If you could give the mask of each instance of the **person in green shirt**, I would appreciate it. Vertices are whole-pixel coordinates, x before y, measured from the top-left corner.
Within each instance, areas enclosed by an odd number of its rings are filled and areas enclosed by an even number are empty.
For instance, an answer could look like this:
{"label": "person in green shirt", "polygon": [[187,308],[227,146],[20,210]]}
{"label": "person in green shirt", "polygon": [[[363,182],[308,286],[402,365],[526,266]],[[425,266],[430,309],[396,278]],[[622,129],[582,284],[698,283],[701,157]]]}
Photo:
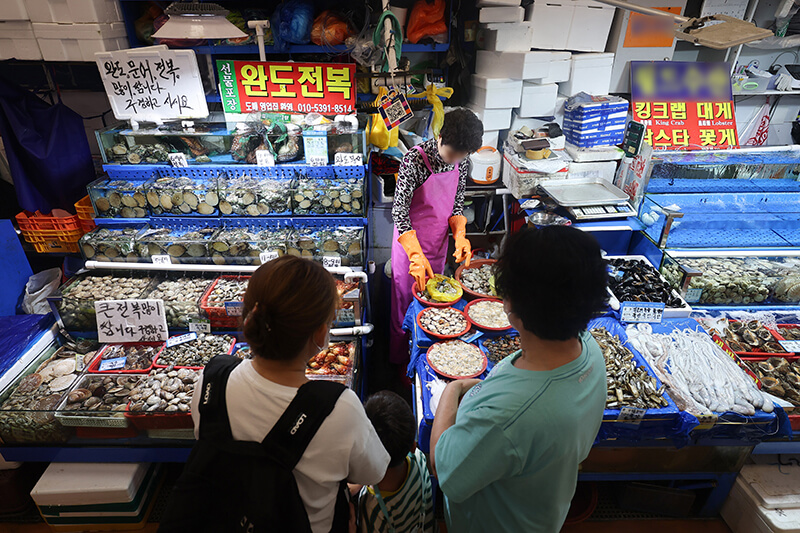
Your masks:
{"label": "person in green shirt", "polygon": [[564,522],[576,487],[579,464],[587,457],[601,424],[607,394],[605,364],[601,350],[586,328],[592,317],[605,308],[607,273],[598,243],[591,235],[570,227],[547,227],[540,229],[526,229],[510,237],[495,270],[496,286],[512,325],[519,331],[521,350],[497,364],[485,380],[456,380],[447,385],[438,406],[431,434],[431,457],[445,500],[445,515],[449,533],[490,532],[558,533]]}

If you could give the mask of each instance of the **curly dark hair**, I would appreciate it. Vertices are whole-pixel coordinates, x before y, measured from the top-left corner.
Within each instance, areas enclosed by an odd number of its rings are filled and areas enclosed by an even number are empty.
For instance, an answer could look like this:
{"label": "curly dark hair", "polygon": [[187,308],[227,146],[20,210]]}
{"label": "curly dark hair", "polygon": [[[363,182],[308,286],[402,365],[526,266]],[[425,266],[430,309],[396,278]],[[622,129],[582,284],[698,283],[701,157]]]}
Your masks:
{"label": "curly dark hair", "polygon": [[599,244],[593,236],[575,228],[559,226],[550,226],[539,229],[526,228],[508,238],[501,258],[495,266],[496,288],[499,295],[510,302],[512,311],[522,321],[524,328],[542,339],[563,341],[575,338],[584,330],[594,315],[604,309],[608,300],[606,260],[602,258]]}
{"label": "curly dark hair", "polygon": [[440,133],[441,140],[443,145],[447,145],[459,152],[464,152],[471,153],[477,151],[482,146],[484,129],[481,121],[474,112],[465,108],[456,108],[445,114],[443,124]]}
{"label": "curly dark hair", "polygon": [[416,434],[416,424],[411,408],[405,400],[396,393],[389,391],[380,391],[371,396],[364,405],[365,413],[372,423],[384,447],[390,455],[389,467],[399,466],[412,449],[414,445]]}

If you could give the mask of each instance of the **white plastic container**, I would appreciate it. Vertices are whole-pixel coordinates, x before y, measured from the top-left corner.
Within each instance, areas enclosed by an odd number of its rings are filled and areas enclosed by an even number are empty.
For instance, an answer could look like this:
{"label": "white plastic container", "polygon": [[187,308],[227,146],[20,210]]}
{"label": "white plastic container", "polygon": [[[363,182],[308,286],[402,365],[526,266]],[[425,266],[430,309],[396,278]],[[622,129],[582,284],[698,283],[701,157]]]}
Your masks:
{"label": "white plastic container", "polygon": [[21,60],[42,60],[42,55],[35,36],[32,25],[29,21],[5,21],[0,23],[0,60],[15,58]]}
{"label": "white plastic container", "polygon": [[476,114],[483,124],[485,130],[503,130],[509,128],[511,120],[511,108],[505,109],[489,109],[470,103],[466,106]]}
{"label": "white plastic container", "polygon": [[501,155],[499,151],[494,147],[490,146],[483,146],[474,153],[469,156],[471,169],[470,174],[472,181],[479,185],[490,185],[495,183],[500,179]]}
{"label": "white plastic container", "polygon": [[29,17],[26,9],[24,0],[2,0],[0,3],[0,21],[29,21]]}
{"label": "white plastic container", "polygon": [[500,130],[484,130],[482,146],[490,146],[498,149],[499,141],[499,136]]}
{"label": "white plastic container", "polygon": [[792,465],[778,467],[777,465],[745,465],[740,473],[728,498],[721,511],[721,515],[733,533],[800,533],[800,474],[800,467]]}
{"label": "white plastic container", "polygon": [[527,8],[525,20],[534,23],[533,48],[598,52],[604,51],[616,8],[588,0],[536,0]]}
{"label": "white plastic container", "polygon": [[589,53],[585,54],[574,54],[572,58],[570,80],[559,84],[559,93],[565,96],[572,96],[580,92],[585,92],[591,95],[605,95],[609,93],[614,57],[614,53]]}
{"label": "white plastic container", "polygon": [[32,497],[38,506],[73,505],[92,505],[127,502],[133,499],[150,466],[150,463],[51,463],[31,492]]}
{"label": "white plastic container", "polygon": [[566,52],[498,52],[483,50],[478,50],[476,64],[476,73],[489,78],[508,78],[520,80],[538,80],[549,76],[551,62],[569,59],[570,54]]}
{"label": "white plastic container", "polygon": [[[122,21],[122,15],[118,0],[25,0],[26,8],[31,21],[35,23],[106,23]],[[1,0],[5,2],[9,0]]]}
{"label": "white plastic container", "polygon": [[521,103],[517,114],[522,118],[541,117],[555,116],[558,85],[554,84],[540,84],[526,81],[523,85]]}
{"label": "white plastic container", "polygon": [[549,75],[545,78],[539,80],[539,83],[544,84],[567,82],[570,78],[572,61],[571,57],[568,59],[559,61],[555,61],[550,64],[550,68]]}
{"label": "white plastic container", "polygon": [[508,23],[523,22],[525,15],[525,9],[518,5],[516,6],[488,7],[481,8],[479,12],[479,23]]}
{"label": "white plastic container", "polygon": [[488,109],[494,109],[515,107],[520,105],[523,84],[522,80],[515,80],[508,78],[488,78],[477,74],[472,76],[472,92],[470,101],[480,107]]}
{"label": "white plastic container", "polygon": [[502,23],[482,24],[479,31],[477,43],[480,49],[495,51],[530,51],[532,47],[533,31],[533,24],[529,22],[522,22],[518,23]]}
{"label": "white plastic container", "polygon": [[44,59],[48,61],[94,61],[94,54],[98,52],[119,50],[129,47],[124,23],[118,22],[107,24],[59,24],[33,23],[33,29]]}

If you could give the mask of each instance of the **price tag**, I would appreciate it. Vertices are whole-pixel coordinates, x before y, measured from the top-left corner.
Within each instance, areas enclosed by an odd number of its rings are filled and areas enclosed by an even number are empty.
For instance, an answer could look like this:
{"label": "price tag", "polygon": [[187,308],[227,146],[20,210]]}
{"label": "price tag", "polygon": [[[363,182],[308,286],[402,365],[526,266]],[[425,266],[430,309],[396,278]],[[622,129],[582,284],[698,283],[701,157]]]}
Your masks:
{"label": "price tag", "polygon": [[277,251],[264,251],[260,253],[259,257],[262,264],[265,264],[278,258],[279,255]]}
{"label": "price tag", "polygon": [[800,341],[796,340],[785,340],[783,341],[778,341],[779,343],[787,352],[800,353]]}
{"label": "price tag", "polygon": [[702,297],[703,289],[701,288],[691,288],[693,289],[688,289],[686,295],[685,299],[687,303],[698,303]]}
{"label": "price tag", "polygon": [[103,343],[152,342],[167,341],[168,334],[163,300],[147,299],[145,300],[103,300],[94,302],[98,327],[98,342]]}
{"label": "price tag", "polygon": [[665,303],[643,302],[621,302],[621,321],[631,323],[660,323],[662,318],[665,307]]}
{"label": "price tag", "polygon": [[101,362],[99,366],[99,371],[107,371],[114,370],[123,369],[126,363],[127,357],[121,357],[119,358],[109,359]]}
{"label": "price tag", "polygon": [[173,167],[188,167],[188,162],[185,154],[181,153],[171,153],[167,155],[170,162]]}
{"label": "price tag", "polygon": [[166,343],[166,347],[169,348],[192,341],[197,339],[197,332],[191,332],[183,335],[168,338]]}
{"label": "price tag", "polygon": [[327,156],[323,157],[324,156],[310,156],[306,158],[306,160],[308,165],[313,166],[325,166],[328,164],[328,160]]}
{"label": "price tag", "polygon": [[329,268],[337,268],[342,266],[342,258],[338,256],[326,256],[322,257],[322,267]]}
{"label": "price tag", "polygon": [[636,408],[632,407],[621,407],[619,417],[618,415],[617,421],[629,424],[638,425],[640,424],[646,413],[645,409]]}
{"label": "price tag", "polygon": [[466,334],[462,335],[459,339],[469,344],[473,343],[476,340],[483,336],[483,332],[479,331],[475,331],[473,332],[469,332]]}
{"label": "price tag", "polygon": [[337,166],[363,166],[363,154],[359,153],[335,153],[335,160],[334,164]]}
{"label": "price tag", "polygon": [[320,166],[328,164],[328,151],[327,132],[305,132],[303,136],[304,150],[305,158],[308,165]]}
{"label": "price tag", "polygon": [[190,319],[188,324],[188,328],[190,332],[201,333],[210,333],[211,331],[210,321],[205,319],[201,319]]}
{"label": "price tag", "polygon": [[76,364],[76,370],[79,372],[83,371],[86,365],[84,359],[84,355],[79,354],[75,356]]}
{"label": "price tag", "polygon": [[172,264],[172,259],[170,255],[163,254],[165,255],[155,255],[151,256],[152,264],[162,266]]}
{"label": "price tag", "polygon": [[268,150],[261,149],[263,150],[256,150],[255,154],[256,156],[256,162],[257,166],[275,166],[275,159],[272,153]]}
{"label": "price tag", "polygon": [[225,302],[224,304],[227,316],[242,316],[243,312],[243,302]]}

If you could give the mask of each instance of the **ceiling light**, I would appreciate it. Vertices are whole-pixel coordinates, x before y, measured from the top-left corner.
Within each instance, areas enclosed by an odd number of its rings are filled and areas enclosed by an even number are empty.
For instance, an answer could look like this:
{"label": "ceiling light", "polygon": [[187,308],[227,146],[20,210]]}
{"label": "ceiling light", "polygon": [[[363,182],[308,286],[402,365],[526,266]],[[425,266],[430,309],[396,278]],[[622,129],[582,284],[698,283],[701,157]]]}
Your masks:
{"label": "ceiling light", "polygon": [[153,34],[153,38],[184,39],[233,39],[248,36],[226,18],[228,11],[217,4],[208,2],[200,2],[195,0],[191,2],[174,2],[165,9],[165,14],[169,16],[168,20],[158,31]]}

